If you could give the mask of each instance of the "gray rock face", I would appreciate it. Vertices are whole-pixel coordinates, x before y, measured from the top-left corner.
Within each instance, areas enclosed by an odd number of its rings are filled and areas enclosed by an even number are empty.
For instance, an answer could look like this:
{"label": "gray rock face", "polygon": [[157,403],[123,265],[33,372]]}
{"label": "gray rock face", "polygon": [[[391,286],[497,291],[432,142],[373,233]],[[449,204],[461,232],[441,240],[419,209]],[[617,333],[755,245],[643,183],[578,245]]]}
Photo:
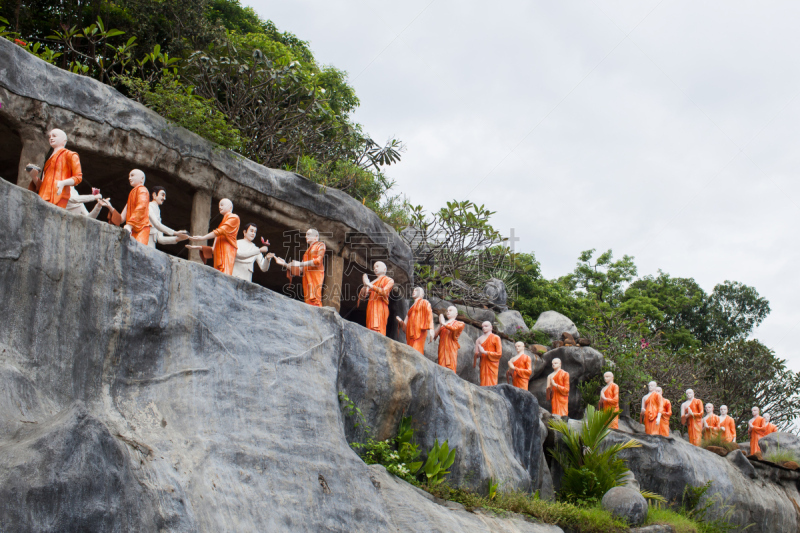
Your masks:
{"label": "gray rock face", "polygon": [[550,336],[552,340],[560,340],[563,332],[569,333],[577,339],[579,335],[577,328],[573,322],[567,317],[555,311],[547,311],[541,313],[533,327],[534,330],[542,331]]}
{"label": "gray rock face", "polygon": [[498,331],[506,334],[512,336],[519,332],[528,332],[529,330],[523,319],[521,314],[515,310],[509,310],[497,315],[495,323]]}
{"label": "gray rock face", "polygon": [[529,382],[529,389],[537,398],[541,407],[550,411],[551,407],[550,403],[546,398],[546,385],[547,377],[552,371],[552,362],[555,357],[561,359],[563,369],[569,373],[570,377],[569,409],[570,417],[582,417],[582,411],[580,407],[580,394],[577,387],[578,383],[589,379],[600,374],[604,363],[603,354],[590,347],[561,347],[547,352],[542,358],[544,364],[541,371]]}
{"label": "gray rock face", "polygon": [[800,437],[790,433],[780,432],[776,432],[759,439],[759,445],[765,458],[770,453],[777,450],[791,452],[795,457],[795,462],[800,462]]}
{"label": "gray rock face", "polygon": [[[800,502],[797,486],[798,473],[758,464],[754,467],[737,450],[724,458],[676,438],[644,435],[635,435],[635,439],[641,443],[642,447],[624,451],[620,454],[627,462],[642,489],[658,493],[672,502],[681,502],[685,485],[700,486],[709,481],[713,482],[710,491],[711,496],[725,501],[734,506],[733,521],[742,528],[750,524],[755,524],[748,531],[765,533],[797,531],[798,515],[792,500]],[[610,444],[626,442],[631,436],[613,431],[606,441]],[[717,501],[713,513],[720,513],[720,505]]]}
{"label": "gray rock face", "polygon": [[[522,455],[537,442],[519,412],[536,404],[513,391],[481,390],[426,361],[410,349],[341,319],[330,309],[313,308],[253,284],[220,274],[211,268],[175,258],[133,242],[123,230],[46,204],[29,192],[0,181],[0,375],[0,520],[4,531],[137,531],[148,532],[285,531],[402,532],[412,516],[429,531],[509,531],[556,532],[560,529],[466,515],[456,515],[378,475],[350,449],[338,398],[340,384],[375,392],[372,402],[360,406],[370,412],[390,412],[376,429],[385,433],[405,408],[422,409],[412,390],[429,396],[431,415],[417,414],[420,424],[445,418],[433,411],[451,409],[447,428],[419,427],[420,438],[436,435],[464,447],[459,468],[487,472],[511,486],[526,485],[535,469]],[[379,406],[377,398],[397,402]],[[411,382],[387,382],[411,377]]]}
{"label": "gray rock face", "polygon": [[507,310],[507,290],[505,284],[502,280],[495,278],[491,278],[487,283],[484,289],[484,293],[487,297],[490,303],[502,312]]}
{"label": "gray rock face", "polygon": [[652,525],[638,528],[632,528],[629,533],[675,533],[675,528],[670,525]]}
{"label": "gray rock face", "polygon": [[646,519],[648,511],[648,504],[644,497],[637,491],[629,487],[621,486],[610,489],[602,498],[602,506],[614,516],[621,519],[634,526],[642,524]]}

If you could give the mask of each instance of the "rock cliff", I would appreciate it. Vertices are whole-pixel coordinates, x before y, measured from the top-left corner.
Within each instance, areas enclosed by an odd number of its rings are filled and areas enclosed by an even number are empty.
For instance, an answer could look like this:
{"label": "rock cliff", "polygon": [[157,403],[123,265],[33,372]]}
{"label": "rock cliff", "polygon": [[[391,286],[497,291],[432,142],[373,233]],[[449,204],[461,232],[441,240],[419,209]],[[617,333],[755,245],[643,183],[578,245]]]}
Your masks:
{"label": "rock cliff", "polygon": [[0,381],[0,522],[6,531],[407,531],[458,531],[557,532],[561,530],[517,520],[504,520],[443,508],[378,468],[366,466],[350,448],[337,395],[341,388],[361,402],[376,428],[388,436],[403,412],[413,414],[422,441],[447,438],[459,448],[456,476],[476,484],[489,476],[515,487],[529,488],[538,474],[538,406],[532,396],[504,387],[484,391],[425,359],[411,349],[342,319],[333,310],[312,308],[264,288],[139,245],[121,229],[49,206],[29,192],[0,180]]}

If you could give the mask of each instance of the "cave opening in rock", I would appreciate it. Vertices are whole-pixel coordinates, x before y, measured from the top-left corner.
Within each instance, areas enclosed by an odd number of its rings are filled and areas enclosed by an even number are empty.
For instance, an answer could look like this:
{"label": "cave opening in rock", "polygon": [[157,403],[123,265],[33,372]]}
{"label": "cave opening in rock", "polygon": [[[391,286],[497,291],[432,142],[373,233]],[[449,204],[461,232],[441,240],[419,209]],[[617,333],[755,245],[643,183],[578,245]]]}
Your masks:
{"label": "cave opening in rock", "polygon": [[2,148],[0,151],[0,177],[12,183],[16,184],[23,145],[19,132],[15,130],[4,120],[0,117],[0,145]]}

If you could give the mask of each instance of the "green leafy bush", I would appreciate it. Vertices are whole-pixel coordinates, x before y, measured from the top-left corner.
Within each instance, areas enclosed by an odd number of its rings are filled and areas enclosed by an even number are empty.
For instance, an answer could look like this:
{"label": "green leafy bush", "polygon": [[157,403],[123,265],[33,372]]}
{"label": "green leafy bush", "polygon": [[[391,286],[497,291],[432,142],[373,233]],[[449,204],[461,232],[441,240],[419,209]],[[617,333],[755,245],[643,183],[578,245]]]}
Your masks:
{"label": "green leafy bush", "polygon": [[574,503],[593,504],[599,502],[607,491],[622,484],[625,476],[629,471],[623,459],[616,456],[623,450],[642,446],[639,442],[632,439],[625,443],[604,446],[603,441],[609,434],[609,426],[618,412],[614,411],[597,410],[592,406],[588,406],[582,424],[582,431],[573,431],[564,420],[551,420],[549,425],[555,431],[563,435],[563,441],[549,452],[564,470],[559,497],[563,500]]}
{"label": "green leafy bush", "polygon": [[428,486],[436,486],[444,481],[444,476],[450,472],[447,469],[454,463],[456,450],[450,450],[447,439],[440,445],[437,438],[433,447],[429,452],[427,460],[422,469],[426,477]]}

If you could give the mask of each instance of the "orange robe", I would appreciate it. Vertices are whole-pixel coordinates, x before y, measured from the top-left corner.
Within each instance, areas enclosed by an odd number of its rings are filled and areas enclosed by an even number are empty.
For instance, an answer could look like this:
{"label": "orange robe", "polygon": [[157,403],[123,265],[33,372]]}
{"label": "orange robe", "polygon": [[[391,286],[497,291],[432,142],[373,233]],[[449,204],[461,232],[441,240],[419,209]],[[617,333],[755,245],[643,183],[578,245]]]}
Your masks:
{"label": "orange robe", "polygon": [[143,244],[148,245],[151,226],[149,218],[149,213],[150,197],[148,189],[143,184],[135,187],[130,191],[126,208],[126,220],[125,224],[131,226],[132,230],[131,235],[134,239]]}
{"label": "orange robe", "polygon": [[657,424],[658,415],[660,414],[663,408],[663,397],[656,391],[650,393],[644,404],[644,422],[646,435],[660,435],[660,422]]}
{"label": "orange robe", "polygon": [[523,353],[513,364],[516,369],[513,375],[512,380],[513,387],[514,386],[528,391],[529,380],[532,373],[532,363],[531,359],[528,355]]}
{"label": "orange robe", "polygon": [[552,379],[552,387],[547,389],[547,398],[551,403],[551,411],[553,415],[568,416],[568,404],[570,384],[569,383],[569,374],[561,368]]}
{"label": "orange robe", "polygon": [[214,268],[228,275],[232,275],[236,254],[238,248],[237,241],[237,237],[240,224],[239,216],[232,213],[226,213],[219,226],[213,232],[216,236],[213,249],[214,263]]}
{"label": "orange robe", "polygon": [[727,442],[736,442],[736,428],[735,424],[733,420],[730,416],[726,416],[725,419],[720,422],[720,427],[725,428],[725,431],[721,433],[723,440]]}
{"label": "orange robe", "polygon": [[502,356],[502,345],[499,336],[492,333],[488,335],[481,345],[487,352],[481,355],[480,366],[480,386],[492,386],[497,385],[498,381],[499,362]]}
{"label": "orange robe", "polygon": [[[611,383],[606,389],[604,395],[612,399],[604,401],[601,396],[600,403],[600,408],[604,410],[619,410],[619,386],[615,383]],[[619,429],[618,419],[619,420],[618,414],[609,426],[610,429]]]}
{"label": "orange robe", "polygon": [[307,304],[318,307],[322,307],[322,289],[324,281],[324,256],[326,252],[326,245],[320,241],[316,241],[310,245],[309,249],[303,254],[303,262],[312,261],[314,265],[303,267],[303,286],[304,300]]}
{"label": "orange robe", "polygon": [[707,416],[704,420],[705,426],[708,426],[703,429],[703,438],[708,439],[720,433],[719,431],[720,425],[719,418],[716,414],[712,414]]}
{"label": "orange robe", "polygon": [[703,405],[701,400],[694,398],[689,405],[689,411],[700,414],[682,416],[681,422],[687,426],[689,441],[692,445],[700,446],[702,431],[702,419]]}
{"label": "orange robe", "polygon": [[408,312],[406,328],[406,343],[422,354],[424,353],[425,342],[432,323],[432,311],[430,303],[422,297],[411,306]]}
{"label": "orange robe", "polygon": [[662,416],[661,421],[660,430],[659,434],[666,437],[669,436],[669,423],[672,413],[671,402],[667,399],[663,397],[662,412]]}
{"label": "orange robe", "polygon": [[444,324],[440,326],[439,335],[438,358],[438,364],[457,372],[458,352],[460,346],[458,339],[465,326],[463,322],[456,320],[449,324]]}
{"label": "orange robe", "polygon": [[384,275],[376,280],[369,292],[369,299],[367,307],[367,315],[366,324],[368,329],[381,333],[382,335],[386,335],[386,330],[389,314],[388,305],[389,295],[395,282],[390,278]]}
{"label": "orange robe", "polygon": [[39,196],[46,201],[64,208],[66,207],[71,191],[71,187],[67,186],[62,189],[62,193],[58,196],[56,182],[72,178],[77,186],[82,180],[82,171],[78,155],[74,152],[65,149],[64,148],[50,157],[46,162],[44,166],[38,191]]}
{"label": "orange robe", "polygon": [[761,437],[765,436],[765,431],[767,427],[765,420],[760,415],[753,420],[751,432],[750,433],[750,455],[755,455],[756,453],[761,451],[758,442]]}

